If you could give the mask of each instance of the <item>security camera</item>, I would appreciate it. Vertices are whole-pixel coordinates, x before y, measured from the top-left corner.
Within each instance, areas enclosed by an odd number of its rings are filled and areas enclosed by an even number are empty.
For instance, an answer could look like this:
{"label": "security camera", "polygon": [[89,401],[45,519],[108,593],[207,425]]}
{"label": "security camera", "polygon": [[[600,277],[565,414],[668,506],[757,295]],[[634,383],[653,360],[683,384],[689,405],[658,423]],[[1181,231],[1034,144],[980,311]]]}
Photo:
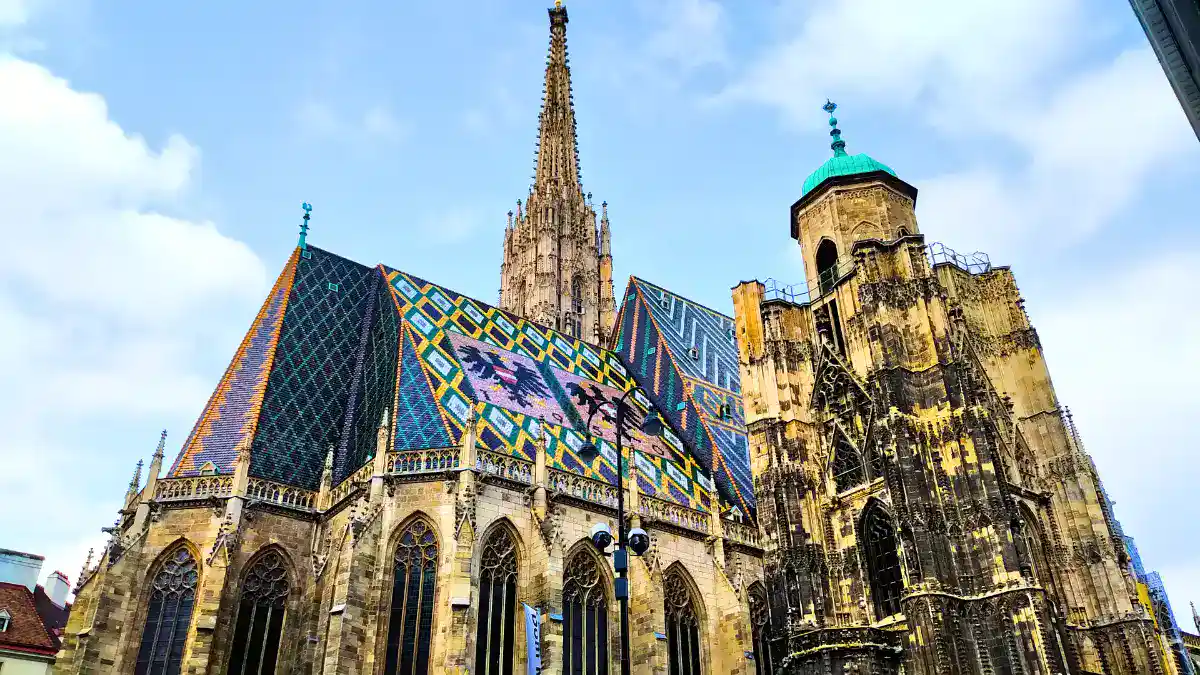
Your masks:
{"label": "security camera", "polygon": [[608,524],[604,522],[599,522],[592,527],[590,537],[593,544],[599,551],[604,551],[612,544],[613,538]]}
{"label": "security camera", "polygon": [[650,537],[646,531],[640,528],[633,528],[628,535],[628,546],[635,555],[641,556],[650,548]]}

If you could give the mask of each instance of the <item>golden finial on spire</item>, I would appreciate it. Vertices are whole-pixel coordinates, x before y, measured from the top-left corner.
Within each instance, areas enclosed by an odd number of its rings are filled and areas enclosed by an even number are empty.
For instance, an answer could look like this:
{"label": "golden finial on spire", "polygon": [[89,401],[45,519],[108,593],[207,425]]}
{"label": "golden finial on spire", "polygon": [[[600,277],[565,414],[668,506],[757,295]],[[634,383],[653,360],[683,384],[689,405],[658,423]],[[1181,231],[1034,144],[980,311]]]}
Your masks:
{"label": "golden finial on spire", "polygon": [[555,0],[555,8],[557,9],[561,9],[563,5],[562,0]]}

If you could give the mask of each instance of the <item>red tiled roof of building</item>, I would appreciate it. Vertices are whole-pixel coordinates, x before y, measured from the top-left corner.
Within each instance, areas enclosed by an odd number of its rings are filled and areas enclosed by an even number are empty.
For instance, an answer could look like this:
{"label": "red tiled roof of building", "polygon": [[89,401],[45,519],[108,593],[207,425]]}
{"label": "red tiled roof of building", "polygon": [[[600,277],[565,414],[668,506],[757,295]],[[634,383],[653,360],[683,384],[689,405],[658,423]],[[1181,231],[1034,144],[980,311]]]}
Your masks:
{"label": "red tiled roof of building", "polygon": [[57,650],[54,642],[35,606],[33,595],[24,585],[0,582],[0,609],[5,610],[11,617],[6,631],[0,633],[0,649],[19,651],[53,656]]}

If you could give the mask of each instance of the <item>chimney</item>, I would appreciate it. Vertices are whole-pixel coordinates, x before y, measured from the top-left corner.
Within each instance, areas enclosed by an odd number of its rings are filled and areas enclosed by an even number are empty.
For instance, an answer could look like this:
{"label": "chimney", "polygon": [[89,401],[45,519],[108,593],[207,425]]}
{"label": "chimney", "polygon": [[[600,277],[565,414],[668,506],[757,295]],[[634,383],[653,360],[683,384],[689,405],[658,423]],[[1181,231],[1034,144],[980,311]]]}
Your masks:
{"label": "chimney", "polygon": [[65,607],[70,586],[66,575],[61,572],[56,570],[47,577],[44,588],[47,595],[54,604],[60,607]]}
{"label": "chimney", "polygon": [[42,556],[5,549],[0,549],[0,582],[4,582],[25,585],[32,594],[36,586],[44,559]]}

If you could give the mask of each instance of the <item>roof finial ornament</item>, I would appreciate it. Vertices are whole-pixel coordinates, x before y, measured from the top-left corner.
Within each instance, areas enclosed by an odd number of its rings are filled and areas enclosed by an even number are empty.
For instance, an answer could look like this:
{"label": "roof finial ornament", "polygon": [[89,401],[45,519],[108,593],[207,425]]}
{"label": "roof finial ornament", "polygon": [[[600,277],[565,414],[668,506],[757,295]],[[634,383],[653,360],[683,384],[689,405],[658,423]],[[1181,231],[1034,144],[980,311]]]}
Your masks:
{"label": "roof finial ornament", "polygon": [[555,0],[555,8],[557,9],[561,9],[563,5],[563,4],[562,0]]}
{"label": "roof finial ornament", "polygon": [[829,124],[831,128],[830,135],[833,139],[830,147],[834,152],[834,156],[845,156],[845,142],[841,137],[841,131],[837,128],[838,121],[834,114],[837,104],[828,99],[822,108],[825,111],[830,115]]}
{"label": "roof finial ornament", "polygon": [[310,214],[312,210],[311,204],[305,202],[301,205],[304,212],[303,221],[301,226],[298,246],[303,251],[307,250],[306,238],[309,226]]}

